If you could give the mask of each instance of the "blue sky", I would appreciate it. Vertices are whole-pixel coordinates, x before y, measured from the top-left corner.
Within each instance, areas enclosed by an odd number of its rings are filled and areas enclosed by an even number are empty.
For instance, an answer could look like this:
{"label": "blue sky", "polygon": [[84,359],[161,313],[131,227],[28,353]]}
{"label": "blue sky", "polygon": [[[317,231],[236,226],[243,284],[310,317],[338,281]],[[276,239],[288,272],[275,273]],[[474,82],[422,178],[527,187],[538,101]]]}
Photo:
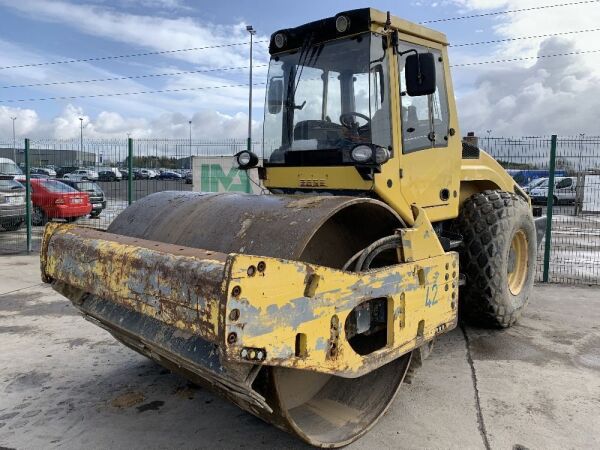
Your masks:
{"label": "blue sky", "polygon": [[[73,137],[77,135],[80,115],[85,117],[87,135],[103,137],[122,136],[129,132],[137,136],[168,137],[184,135],[189,118],[193,118],[195,137],[244,137],[247,120],[247,87],[114,97],[15,102],[9,100],[204,87],[246,83],[248,73],[243,69],[88,83],[11,88],[5,86],[195,71],[247,65],[248,48],[245,44],[216,49],[140,57],[0,70],[0,139],[12,133],[10,117],[18,117],[18,135]],[[332,15],[343,10],[364,7],[366,3],[350,0],[289,2],[275,1],[217,1],[162,0],[82,1],[0,0],[0,67],[22,64],[238,43],[247,41],[246,24],[252,24],[258,31],[257,40],[264,40],[275,30]],[[596,111],[589,94],[599,89],[598,54],[582,55],[453,69],[453,76],[463,131],[492,129],[506,135],[560,132],[594,132],[595,122],[587,119]],[[432,24],[428,25],[446,33],[453,44],[591,29],[599,23],[600,3]],[[599,49],[597,31],[577,34],[513,41],[488,45],[451,48],[451,64]],[[394,1],[374,0],[369,5],[415,22],[558,3],[552,0],[420,0]],[[255,82],[265,82],[268,57],[265,43],[255,46]],[[256,86],[253,114],[257,133],[260,127],[264,90]]]}

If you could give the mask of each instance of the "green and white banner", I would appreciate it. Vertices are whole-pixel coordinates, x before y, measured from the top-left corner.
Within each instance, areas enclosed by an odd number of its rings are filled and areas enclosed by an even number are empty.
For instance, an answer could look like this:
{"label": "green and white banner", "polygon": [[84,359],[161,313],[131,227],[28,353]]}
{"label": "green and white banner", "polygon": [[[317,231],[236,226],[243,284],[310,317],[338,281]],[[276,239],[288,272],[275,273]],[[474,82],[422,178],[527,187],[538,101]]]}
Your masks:
{"label": "green and white banner", "polygon": [[192,168],[193,191],[198,192],[231,192],[252,193],[259,194],[257,171],[253,169],[246,171],[238,169],[234,162],[234,158],[230,156],[225,157],[193,157]]}

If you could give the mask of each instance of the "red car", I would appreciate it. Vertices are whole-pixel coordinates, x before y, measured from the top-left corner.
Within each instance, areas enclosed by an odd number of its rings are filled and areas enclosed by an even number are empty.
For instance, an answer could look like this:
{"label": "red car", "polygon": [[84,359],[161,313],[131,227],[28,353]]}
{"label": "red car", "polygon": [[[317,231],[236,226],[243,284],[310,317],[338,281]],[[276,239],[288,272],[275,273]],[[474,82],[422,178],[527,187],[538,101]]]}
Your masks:
{"label": "red car", "polygon": [[49,219],[58,218],[65,219],[69,222],[90,214],[92,207],[87,193],[80,192],[69,186],[57,180],[41,178],[29,180],[32,188],[31,196],[33,205],[32,220],[32,225],[44,225]]}

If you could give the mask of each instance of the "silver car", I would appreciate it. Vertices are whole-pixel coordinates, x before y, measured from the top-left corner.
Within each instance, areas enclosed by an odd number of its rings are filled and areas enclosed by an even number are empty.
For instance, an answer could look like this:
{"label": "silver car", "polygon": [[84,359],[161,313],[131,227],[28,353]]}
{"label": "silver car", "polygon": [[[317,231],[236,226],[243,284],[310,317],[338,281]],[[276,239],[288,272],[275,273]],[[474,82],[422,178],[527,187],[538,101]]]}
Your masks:
{"label": "silver car", "polygon": [[71,173],[66,174],[62,177],[65,179],[77,181],[87,181],[85,180],[93,181],[97,181],[99,177],[98,173],[96,171],[85,169],[78,169]]}

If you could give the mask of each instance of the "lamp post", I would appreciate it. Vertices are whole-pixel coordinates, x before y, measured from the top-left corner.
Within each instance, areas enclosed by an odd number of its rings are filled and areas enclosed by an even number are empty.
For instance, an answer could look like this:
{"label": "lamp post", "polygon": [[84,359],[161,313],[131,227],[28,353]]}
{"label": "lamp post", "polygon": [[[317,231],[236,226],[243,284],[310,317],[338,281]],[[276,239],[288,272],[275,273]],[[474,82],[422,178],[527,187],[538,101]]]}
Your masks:
{"label": "lamp post", "polygon": [[190,120],[188,121],[189,127],[189,169],[192,169],[192,120]]}
{"label": "lamp post", "polygon": [[250,151],[252,150],[251,146],[252,132],[252,81],[253,51],[252,53],[253,45],[253,37],[256,32],[250,24],[246,28],[250,35],[250,52],[249,75],[249,101],[248,124],[248,133],[247,150]]}
{"label": "lamp post", "polygon": [[79,159],[79,163],[82,167],[83,165],[83,118],[81,117],[79,117],[80,123],[80,146]]}
{"label": "lamp post", "polygon": [[18,117],[11,117],[12,122],[13,142],[13,160],[16,164],[17,163],[16,156],[16,145],[15,126],[15,122],[17,118]]}

